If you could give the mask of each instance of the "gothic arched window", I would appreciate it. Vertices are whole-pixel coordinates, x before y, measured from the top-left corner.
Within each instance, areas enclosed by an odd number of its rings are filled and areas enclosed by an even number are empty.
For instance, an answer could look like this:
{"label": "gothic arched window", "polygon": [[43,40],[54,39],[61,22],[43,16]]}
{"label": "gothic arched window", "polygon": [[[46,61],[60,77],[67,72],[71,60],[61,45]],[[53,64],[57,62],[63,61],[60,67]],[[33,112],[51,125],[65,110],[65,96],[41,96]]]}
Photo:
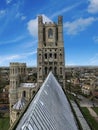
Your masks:
{"label": "gothic arched window", "polygon": [[52,58],[52,53],[49,54],[50,58]]}
{"label": "gothic arched window", "polygon": [[45,67],[45,74],[47,74],[47,67]]}
{"label": "gothic arched window", "polygon": [[53,30],[50,28],[48,31],[48,38],[53,38]]}
{"label": "gothic arched window", "polygon": [[55,60],[57,58],[57,54],[55,52],[54,56]]}
{"label": "gothic arched window", "polygon": [[57,74],[57,67],[54,68],[54,73]]}
{"label": "gothic arched window", "polygon": [[60,66],[60,74],[62,74],[62,68]]}
{"label": "gothic arched window", "polygon": [[23,91],[23,97],[26,97],[26,91]]}
{"label": "gothic arched window", "polygon": [[41,68],[39,68],[39,75],[41,75]]}
{"label": "gothic arched window", "polygon": [[47,59],[47,53],[45,53],[45,59]]}

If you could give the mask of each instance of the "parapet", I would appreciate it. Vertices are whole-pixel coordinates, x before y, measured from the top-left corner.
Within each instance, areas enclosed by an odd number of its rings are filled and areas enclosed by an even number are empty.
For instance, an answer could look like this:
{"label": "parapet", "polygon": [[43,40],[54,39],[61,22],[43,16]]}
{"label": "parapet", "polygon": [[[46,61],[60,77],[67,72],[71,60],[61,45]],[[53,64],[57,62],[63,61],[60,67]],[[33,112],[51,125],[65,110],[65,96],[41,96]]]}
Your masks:
{"label": "parapet", "polygon": [[11,62],[10,65],[10,67],[26,67],[26,63],[13,62]]}
{"label": "parapet", "polygon": [[63,16],[58,16],[58,24],[62,24],[63,22]]}

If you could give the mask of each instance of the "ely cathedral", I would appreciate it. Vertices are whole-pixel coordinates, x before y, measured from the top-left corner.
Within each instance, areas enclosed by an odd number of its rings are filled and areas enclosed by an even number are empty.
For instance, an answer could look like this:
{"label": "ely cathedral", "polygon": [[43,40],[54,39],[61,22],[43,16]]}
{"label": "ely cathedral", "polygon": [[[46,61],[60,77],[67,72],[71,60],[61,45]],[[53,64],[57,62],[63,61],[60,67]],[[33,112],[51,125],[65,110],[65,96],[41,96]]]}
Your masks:
{"label": "ely cathedral", "polygon": [[10,124],[12,125],[15,121],[23,109],[27,104],[30,100],[34,94],[34,92],[38,90],[38,89],[42,84],[46,78],[50,71],[52,72],[59,82],[64,89],[65,87],[65,67],[64,54],[64,50],[63,31],[63,20],[62,16],[58,16],[58,21],[57,23],[51,22],[46,23],[48,22],[43,23],[43,18],[42,16],[38,16],[38,40],[37,59],[37,82],[36,84],[28,82],[27,81],[27,75],[26,64],[24,63],[10,63],[10,82],[9,93],[10,111]]}
{"label": "ely cathedral", "polygon": [[60,16],[58,17],[58,21],[57,25],[56,23],[49,22],[48,24],[47,21],[44,25],[42,16],[39,16],[38,19],[38,45],[37,56],[38,64],[37,62],[38,68],[38,85],[41,85],[47,76],[50,71],[52,71],[52,72],[61,84],[63,88],[65,85],[65,72],[64,68],[65,70],[64,55],[64,49],[63,32],[63,21],[62,16]]}

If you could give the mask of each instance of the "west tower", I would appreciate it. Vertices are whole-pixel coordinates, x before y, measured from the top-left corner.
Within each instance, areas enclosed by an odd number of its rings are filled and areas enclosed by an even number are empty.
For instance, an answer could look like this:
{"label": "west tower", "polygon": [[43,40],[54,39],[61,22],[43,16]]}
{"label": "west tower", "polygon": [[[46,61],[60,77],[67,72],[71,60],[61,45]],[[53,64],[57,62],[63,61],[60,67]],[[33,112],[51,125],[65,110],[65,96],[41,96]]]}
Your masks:
{"label": "west tower", "polygon": [[47,76],[50,71],[52,71],[52,72],[58,80],[63,87],[65,87],[65,70],[64,53],[64,49],[63,32],[63,18],[62,16],[58,16],[58,22],[56,23],[51,22],[47,23],[43,23],[43,18],[44,17],[40,16],[38,18],[38,45],[37,56],[38,78],[38,86],[42,86],[41,85]]}
{"label": "west tower", "polygon": [[20,63],[14,62],[16,63],[10,63],[10,82],[9,95],[10,109],[10,122],[11,126],[16,119],[17,115],[17,111],[14,110],[13,107],[18,100],[18,89],[20,85],[21,82],[25,82],[26,72],[26,64],[24,63]]}

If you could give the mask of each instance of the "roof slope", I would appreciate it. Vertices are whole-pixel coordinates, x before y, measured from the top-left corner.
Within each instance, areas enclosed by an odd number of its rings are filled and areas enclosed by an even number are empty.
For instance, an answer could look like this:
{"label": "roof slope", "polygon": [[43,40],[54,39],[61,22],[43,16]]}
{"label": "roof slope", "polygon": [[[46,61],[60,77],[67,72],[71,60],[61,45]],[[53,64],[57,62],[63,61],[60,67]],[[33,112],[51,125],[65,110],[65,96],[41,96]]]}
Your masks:
{"label": "roof slope", "polygon": [[17,110],[21,110],[26,104],[26,102],[24,98],[23,97],[19,99],[17,103],[13,106],[13,109]]}
{"label": "roof slope", "polygon": [[40,89],[36,95],[34,99],[31,103],[26,112],[21,119],[18,125],[17,126],[16,130],[78,130],[78,129],[69,104],[65,95],[60,85],[55,78],[51,72],[50,72],[47,78]]}

